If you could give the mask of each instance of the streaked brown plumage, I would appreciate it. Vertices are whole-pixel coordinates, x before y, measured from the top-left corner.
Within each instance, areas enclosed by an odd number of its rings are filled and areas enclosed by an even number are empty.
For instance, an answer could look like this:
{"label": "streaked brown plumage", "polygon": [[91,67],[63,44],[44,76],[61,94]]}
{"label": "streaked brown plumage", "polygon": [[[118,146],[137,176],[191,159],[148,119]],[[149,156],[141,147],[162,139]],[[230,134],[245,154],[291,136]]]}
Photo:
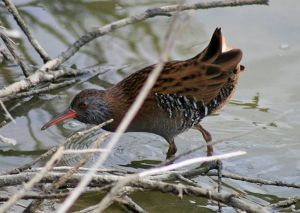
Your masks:
{"label": "streaked brown plumage", "polygon": [[[127,130],[129,132],[151,132],[163,137],[169,142],[169,149],[167,153],[167,157],[174,155],[176,151],[176,147],[174,141],[174,137],[190,128],[194,128],[200,131],[207,142],[211,141],[211,135],[199,123],[206,116],[222,108],[229,100],[233,94],[238,80],[239,74],[242,69],[239,64],[242,57],[242,52],[238,49],[233,49],[226,51],[225,41],[219,28],[217,27],[208,46],[201,53],[190,59],[183,61],[170,61],[166,63],[157,81],[150,92],[144,103]],[[98,124],[113,117],[114,121],[103,129],[110,131],[114,131],[135,99],[146,79],[155,66],[154,64],[134,73],[106,91],[90,89],[84,90],[77,94],[73,100],[70,107],[61,115],[44,125],[41,129],[45,129],[62,121],[68,118],[74,118],[85,123]],[[212,147],[208,146],[208,155],[212,154]]]}

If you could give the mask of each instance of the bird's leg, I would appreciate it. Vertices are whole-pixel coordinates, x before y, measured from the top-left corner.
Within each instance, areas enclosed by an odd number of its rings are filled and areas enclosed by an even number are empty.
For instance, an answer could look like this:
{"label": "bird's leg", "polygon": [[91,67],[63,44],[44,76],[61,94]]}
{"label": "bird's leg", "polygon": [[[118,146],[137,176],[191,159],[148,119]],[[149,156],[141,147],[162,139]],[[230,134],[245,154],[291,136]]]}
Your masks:
{"label": "bird's leg", "polygon": [[[193,128],[201,132],[203,136],[204,140],[205,138],[206,143],[208,143],[212,141],[212,137],[210,133],[199,124],[197,124],[193,126]],[[208,144],[207,147],[207,156],[212,156],[213,154],[213,146],[210,144]]]}
{"label": "bird's leg", "polygon": [[168,141],[169,145],[168,152],[167,150],[167,155],[166,159],[168,159],[175,155],[176,151],[177,153],[177,148],[175,143],[173,138],[171,141]]}

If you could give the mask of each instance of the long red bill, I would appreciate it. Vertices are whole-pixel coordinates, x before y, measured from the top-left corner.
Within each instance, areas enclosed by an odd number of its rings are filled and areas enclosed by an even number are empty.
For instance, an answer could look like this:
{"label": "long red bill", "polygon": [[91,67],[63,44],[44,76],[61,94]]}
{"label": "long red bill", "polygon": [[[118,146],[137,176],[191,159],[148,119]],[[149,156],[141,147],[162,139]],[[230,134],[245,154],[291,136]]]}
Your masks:
{"label": "long red bill", "polygon": [[41,130],[44,130],[51,126],[55,125],[67,119],[75,118],[77,115],[76,111],[75,111],[72,109],[69,108],[62,113],[53,119],[51,120],[42,127]]}

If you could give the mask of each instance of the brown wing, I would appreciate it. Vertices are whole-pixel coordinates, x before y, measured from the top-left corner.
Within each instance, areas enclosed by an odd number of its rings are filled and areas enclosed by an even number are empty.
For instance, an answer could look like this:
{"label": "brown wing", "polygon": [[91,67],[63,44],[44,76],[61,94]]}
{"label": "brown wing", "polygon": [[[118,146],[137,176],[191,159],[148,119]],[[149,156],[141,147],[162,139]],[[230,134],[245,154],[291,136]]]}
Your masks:
{"label": "brown wing", "polygon": [[176,63],[177,69],[176,71],[168,72],[163,71],[157,81],[152,90],[153,93],[170,94],[179,94],[192,97],[199,101],[203,101],[204,103],[208,103],[219,94],[220,90],[227,82],[233,71],[238,65],[241,59],[242,55],[241,50],[232,50],[222,54],[215,60],[213,64],[206,63],[198,60],[187,61],[179,63]]}
{"label": "brown wing", "polygon": [[[216,29],[210,42],[207,48],[206,48],[198,55],[186,61],[171,61],[166,63],[156,83],[152,89],[151,94],[157,93],[164,94],[179,94],[192,97],[199,101],[203,101],[205,104],[209,102],[219,94],[220,90],[228,80],[233,72],[237,67],[242,57],[242,53],[239,49],[234,49],[224,53],[222,53],[222,35],[220,29]],[[134,99],[138,93],[149,74],[153,69],[155,65],[152,65],[141,70],[129,76],[115,86],[121,89],[129,99]]]}

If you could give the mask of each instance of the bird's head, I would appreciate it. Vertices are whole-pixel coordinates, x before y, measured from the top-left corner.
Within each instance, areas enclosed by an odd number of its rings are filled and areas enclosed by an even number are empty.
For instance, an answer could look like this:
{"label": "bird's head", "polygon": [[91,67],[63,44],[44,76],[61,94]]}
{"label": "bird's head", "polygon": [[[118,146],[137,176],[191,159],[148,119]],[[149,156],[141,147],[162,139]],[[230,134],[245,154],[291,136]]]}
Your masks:
{"label": "bird's head", "polygon": [[111,108],[106,100],[105,91],[92,89],[86,89],[77,94],[72,101],[69,107],[62,113],[45,124],[41,129],[44,130],[51,126],[55,125],[67,119],[75,119],[81,122],[91,124],[99,124],[107,120],[112,118]]}

